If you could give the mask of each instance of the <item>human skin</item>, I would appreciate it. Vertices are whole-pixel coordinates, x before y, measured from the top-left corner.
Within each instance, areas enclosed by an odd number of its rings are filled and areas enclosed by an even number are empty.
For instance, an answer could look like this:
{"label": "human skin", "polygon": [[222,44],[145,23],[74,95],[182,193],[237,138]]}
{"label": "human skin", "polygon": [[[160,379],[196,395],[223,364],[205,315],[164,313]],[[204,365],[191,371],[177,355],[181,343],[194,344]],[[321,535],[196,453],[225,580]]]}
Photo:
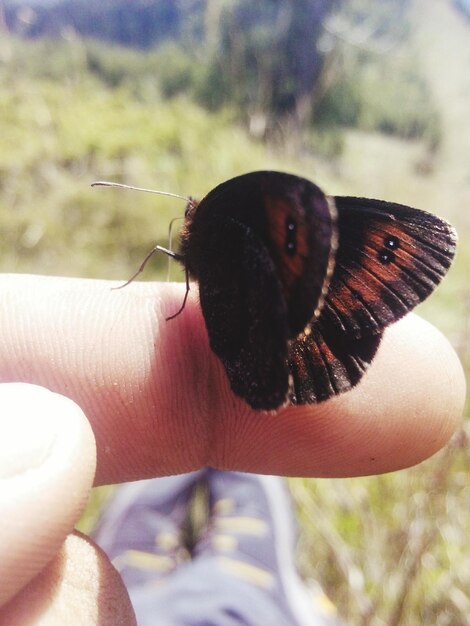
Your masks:
{"label": "human skin", "polygon": [[109,562],[86,538],[70,535],[85,505],[92,486],[185,472],[208,466],[224,469],[294,476],[354,476],[394,471],[420,462],[443,447],[460,422],[466,387],[460,363],[447,340],[431,325],[412,314],[387,329],[378,354],[360,384],[350,392],[319,405],[287,407],[275,413],[256,413],[231,393],[223,368],[210,349],[194,285],[184,311],[172,321],[165,319],[180,308],[185,286],[172,284],[134,283],[122,290],[112,290],[109,282],[32,276],[3,276],[0,280],[0,404],[0,464],[2,471],[0,490],[0,624],[134,624],[133,615],[125,589]]}

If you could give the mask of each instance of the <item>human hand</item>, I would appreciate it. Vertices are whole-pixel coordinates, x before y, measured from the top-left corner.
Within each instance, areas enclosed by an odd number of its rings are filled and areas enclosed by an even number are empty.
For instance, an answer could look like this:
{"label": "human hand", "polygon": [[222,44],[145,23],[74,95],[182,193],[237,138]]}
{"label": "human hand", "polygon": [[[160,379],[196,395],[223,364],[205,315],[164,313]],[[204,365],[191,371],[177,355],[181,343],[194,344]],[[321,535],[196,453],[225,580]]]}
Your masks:
{"label": "human hand", "polygon": [[78,406],[66,397],[53,393],[42,387],[20,383],[0,384],[0,576],[0,626],[44,625],[49,626],[71,624],[75,626],[99,624],[103,626],[134,624],[134,616],[124,584],[104,554],[82,536],[71,534],[86,504],[94,478],[96,459],[95,443],[89,423]]}
{"label": "human hand", "polygon": [[[16,623],[8,611],[22,611],[35,597],[39,613],[55,608],[46,598],[57,598],[56,608],[70,612],[74,623],[103,624],[102,597],[114,598],[113,607],[121,607],[122,624],[133,623],[124,588],[102,554],[93,562],[91,547],[82,539],[71,539],[59,550],[80,514],[91,484],[118,482],[193,470],[206,465],[227,469],[278,474],[312,476],[347,476],[385,472],[418,463],[443,446],[459,423],[464,397],[463,375],[455,353],[437,330],[413,315],[389,328],[374,362],[359,387],[324,404],[285,408],[275,415],[255,413],[231,393],[222,367],[209,348],[203,319],[193,293],[181,315],[168,322],[164,319],[180,307],[184,285],[136,283],[121,291],[112,291],[106,282],[26,276],[2,277],[2,305],[0,321],[0,381],[20,381],[44,386],[77,402],[90,422],[96,439],[97,469],[94,477],[94,443],[85,418],[72,402],[43,390],[21,391],[14,403],[7,388],[1,420],[5,430],[23,414],[27,416],[24,428],[17,429],[15,442],[2,436],[4,475],[24,481],[19,498],[14,486],[0,495],[2,524],[9,532],[0,534],[1,562],[5,568],[0,579],[14,581],[3,589],[3,603],[19,592],[0,614],[0,625]],[[37,482],[34,472],[56,454],[59,461]],[[40,433],[51,436],[36,458],[31,450]],[[79,612],[100,606],[96,621],[78,620]],[[67,622],[63,615],[51,612],[50,624]],[[76,581],[86,581],[88,589],[67,582],[67,572]],[[99,582],[90,587],[91,571],[99,572]],[[20,404],[23,395],[31,398],[28,409]],[[115,615],[108,623],[119,624]],[[64,601],[63,590],[71,592]]]}

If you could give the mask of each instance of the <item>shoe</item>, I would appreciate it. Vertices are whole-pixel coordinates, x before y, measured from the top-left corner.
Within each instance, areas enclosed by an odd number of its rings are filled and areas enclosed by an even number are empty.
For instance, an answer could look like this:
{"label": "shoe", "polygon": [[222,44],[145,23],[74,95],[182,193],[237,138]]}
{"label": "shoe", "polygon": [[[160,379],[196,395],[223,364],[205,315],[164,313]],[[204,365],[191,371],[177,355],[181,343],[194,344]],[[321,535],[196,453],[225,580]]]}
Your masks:
{"label": "shoe", "polygon": [[127,587],[145,584],[150,581],[154,583],[172,573],[189,555],[183,541],[183,531],[186,520],[188,507],[195,487],[204,475],[204,470],[180,475],[146,480],[125,484],[119,487],[104,512],[92,537],[107,554],[123,578]]}
{"label": "shoe", "polygon": [[317,585],[308,590],[297,572],[294,561],[296,530],[292,509],[293,504],[284,481],[280,477],[212,470],[207,470],[205,477],[208,485],[210,516],[208,528],[196,546],[193,559],[216,558],[217,565],[224,573],[246,581],[270,594],[285,615],[287,624],[295,624],[299,626],[340,626],[335,607]]}

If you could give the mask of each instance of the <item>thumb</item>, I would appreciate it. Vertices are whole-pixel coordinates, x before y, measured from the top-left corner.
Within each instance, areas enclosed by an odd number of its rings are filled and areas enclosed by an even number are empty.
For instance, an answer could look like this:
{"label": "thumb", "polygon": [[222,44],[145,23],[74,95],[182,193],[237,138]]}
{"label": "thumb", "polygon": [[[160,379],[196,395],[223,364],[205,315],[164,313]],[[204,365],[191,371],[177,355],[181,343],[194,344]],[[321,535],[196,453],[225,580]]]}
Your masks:
{"label": "thumb", "polygon": [[0,603],[0,626],[15,624],[97,624],[135,624],[133,612],[123,583],[104,554],[85,538],[70,534],[84,508],[94,479],[96,459],[94,437],[88,422],[79,407],[69,399],[38,386],[23,384],[2,384],[0,388],[0,518]]}
{"label": "thumb", "polygon": [[12,383],[0,385],[0,508],[0,606],[10,598],[43,568],[59,550],[67,535],[71,532],[85,505],[92,485],[95,467],[95,451],[93,434],[87,421],[78,406],[68,399],[38,386]]}

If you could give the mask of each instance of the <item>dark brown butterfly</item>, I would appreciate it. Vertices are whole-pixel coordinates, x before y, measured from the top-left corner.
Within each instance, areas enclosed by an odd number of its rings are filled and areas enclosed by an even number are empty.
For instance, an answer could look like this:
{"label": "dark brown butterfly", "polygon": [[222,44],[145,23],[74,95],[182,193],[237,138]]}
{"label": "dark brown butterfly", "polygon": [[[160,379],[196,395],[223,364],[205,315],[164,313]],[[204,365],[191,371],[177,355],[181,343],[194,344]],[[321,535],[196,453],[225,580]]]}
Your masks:
{"label": "dark brown butterfly", "polygon": [[233,391],[255,409],[274,410],[285,404],[307,404],[319,402],[349,390],[358,383],[376,353],[385,328],[402,317],[428,296],[439,283],[451,264],[456,249],[456,232],[447,222],[429,213],[398,204],[363,198],[327,196],[312,182],[294,175],[272,171],[257,171],[233,178],[217,186],[199,202],[189,200],[178,254],[157,246],[147,256],[134,278],[157,249],[182,262],[186,272],[187,291],[181,309],[168,319],[176,317],[184,308],[191,278],[199,283],[200,301],[212,350],[222,361]]}
{"label": "dark brown butterfly", "polygon": [[449,268],[456,248],[456,233],[449,224],[434,215],[402,205],[376,200],[348,197],[328,197],[313,183],[301,177],[272,171],[257,171],[228,180],[210,191],[200,203],[189,201],[178,256],[188,275],[199,283],[200,301],[212,349],[224,365],[232,390],[254,409],[273,410],[286,403],[305,404],[320,402],[350,389],[357,384],[376,352],[385,328],[402,317],[430,294]]}

